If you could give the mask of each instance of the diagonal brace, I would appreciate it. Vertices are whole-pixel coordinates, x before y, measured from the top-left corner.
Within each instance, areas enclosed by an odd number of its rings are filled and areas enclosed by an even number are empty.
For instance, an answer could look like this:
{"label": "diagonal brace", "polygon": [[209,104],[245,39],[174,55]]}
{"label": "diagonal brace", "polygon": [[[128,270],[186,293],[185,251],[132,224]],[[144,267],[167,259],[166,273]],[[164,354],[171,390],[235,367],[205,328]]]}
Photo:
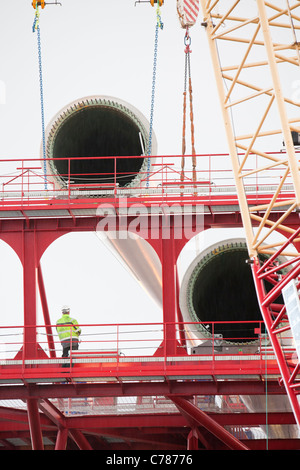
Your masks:
{"label": "diagonal brace", "polygon": [[169,400],[170,398],[179,410],[188,420],[192,419],[198,426],[202,426],[228,446],[231,450],[249,450],[249,448],[242,443],[223,427],[201,410],[185,398],[179,397],[169,396]]}

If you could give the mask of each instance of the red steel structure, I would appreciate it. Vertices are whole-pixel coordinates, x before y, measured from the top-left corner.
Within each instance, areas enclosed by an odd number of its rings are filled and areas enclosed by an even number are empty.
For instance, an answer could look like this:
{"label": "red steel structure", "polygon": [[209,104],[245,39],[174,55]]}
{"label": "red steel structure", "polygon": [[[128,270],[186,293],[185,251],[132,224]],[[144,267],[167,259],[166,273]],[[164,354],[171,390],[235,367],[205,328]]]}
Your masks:
{"label": "red steel structure", "polygon": [[[184,183],[180,179],[180,171],[176,171],[176,157],[162,157],[151,170],[149,187],[140,187],[124,191],[117,186],[97,188],[99,198],[86,193],[96,188],[69,187],[66,191],[43,188],[43,175],[34,159],[13,163],[19,170],[18,176],[5,177],[0,205],[0,236],[18,255],[23,268],[24,324],[21,329],[21,340],[17,340],[18,327],[1,329],[1,337],[13,332],[13,339],[4,339],[17,351],[13,357],[3,357],[0,368],[0,389],[1,409],[0,443],[3,449],[22,448],[30,443],[32,448],[130,450],[260,449],[271,448],[291,449],[300,447],[298,438],[267,439],[267,434],[260,434],[258,438],[249,438],[249,430],[274,425],[295,426],[296,420],[291,408],[248,411],[239,399],[241,395],[286,398],[286,392],[280,381],[281,365],[273,351],[260,344],[255,354],[218,354],[213,347],[208,353],[189,355],[183,333],[184,325],[178,302],[177,259],[188,240],[187,235],[176,236],[176,213],[168,212],[168,208],[191,208],[189,221],[194,235],[205,229],[217,227],[243,227],[230,170],[222,174],[218,164],[226,155],[197,156],[202,163],[195,183],[186,171]],[[138,325],[84,325],[85,330],[99,331],[105,334],[92,340],[92,353],[72,352],[70,367],[61,369],[62,359],[56,357],[58,342],[50,317],[40,260],[46,249],[58,238],[67,233],[97,231],[100,222],[107,221],[101,227],[107,230],[110,220],[114,220],[117,230],[130,229],[142,206],[146,210],[134,225],[158,254],[162,267],[163,320],[160,325],[142,322]],[[248,188],[249,203],[256,205],[267,200],[272,192],[272,184],[277,178],[275,170],[269,183],[261,188],[259,180]],[[45,323],[37,326],[36,307],[39,292]],[[298,229],[298,213],[290,212],[288,222],[291,231]],[[259,341],[261,328],[257,323],[251,326],[254,339]],[[142,333],[138,339],[126,336],[128,329]],[[291,345],[286,352],[292,364],[295,351]],[[151,353],[145,354],[141,345],[151,342]],[[169,224],[169,237],[162,237],[166,219]],[[130,353],[130,347],[138,341],[138,352]],[[287,180],[285,197],[290,197],[291,186]],[[161,209],[155,219],[151,213],[153,207]],[[127,409],[124,404],[128,398],[135,400]],[[273,212],[274,219],[280,215],[280,208]],[[158,232],[149,230],[154,222]],[[11,165],[12,161],[2,161],[3,165]],[[39,340],[40,331],[47,339]],[[124,207],[128,215],[124,219]],[[120,353],[129,349],[125,356]]]}
{"label": "red steel structure", "polygon": [[[162,449],[174,450],[215,449],[299,449],[300,408],[298,399],[299,383],[299,362],[285,306],[282,301],[275,304],[285,286],[294,280],[297,289],[300,274],[299,235],[300,178],[299,161],[292,136],[299,133],[298,102],[292,97],[284,95],[280,79],[279,66],[299,68],[299,2],[282,6],[282,2],[257,0],[247,7],[239,0],[200,0],[201,8],[229,147],[232,179],[224,169],[226,156],[196,156],[201,170],[186,171],[182,179],[174,156],[157,158],[135,187],[120,188],[116,160],[129,157],[101,157],[114,160],[110,183],[84,184],[73,183],[79,175],[71,172],[72,158],[66,159],[68,171],[63,175],[64,185],[58,188],[49,175],[42,175],[39,162],[32,160],[0,162],[4,165],[17,165],[19,174],[3,181],[0,205],[0,236],[18,255],[23,268],[24,322],[21,341],[12,340],[17,351],[14,357],[3,357],[0,370],[0,396],[3,401],[12,400],[12,407],[1,406],[0,442],[3,448],[13,448],[17,438],[25,445],[29,438],[33,449],[43,449],[47,445],[57,449]],[[51,323],[40,260],[43,254],[53,241],[66,233],[108,230],[111,226],[116,230],[132,230],[139,227],[138,234],[150,244],[158,256],[162,266],[162,321],[161,325],[147,324],[92,325],[101,331],[112,328],[104,341],[97,338],[92,353],[72,353],[68,367],[61,371],[62,360],[56,357],[56,342]],[[263,322],[250,325],[257,349],[246,354],[242,350],[220,355],[214,330],[218,322],[212,322],[211,350],[190,354],[186,332],[191,326],[184,322],[178,299],[177,259],[189,238],[184,230],[178,237],[178,228],[183,229],[182,218],[178,219],[187,208],[189,228],[195,235],[205,229],[217,227],[243,227]],[[152,347],[151,354],[129,352],[131,343],[127,328],[146,335],[138,340]],[[282,134],[286,150],[277,154],[267,153],[263,138]],[[288,438],[268,437],[272,425],[289,428]],[[253,406],[257,397],[266,397],[265,403],[279,397],[280,407]],[[39,290],[45,325],[37,325],[36,305]],[[267,118],[276,106],[276,120],[266,129]],[[285,240],[273,243],[271,239],[275,232],[282,234]],[[231,111],[241,111],[240,117],[233,126]],[[250,54],[257,48],[262,49],[259,61]],[[129,410],[125,410],[123,401],[134,396]],[[37,339],[40,329],[46,334],[46,342]],[[247,115],[247,133],[239,125]],[[252,111],[246,113],[242,105],[253,103]],[[265,85],[265,75],[260,76],[260,70],[267,70],[269,80]],[[263,326],[270,343],[263,341]],[[223,56],[226,46],[228,61],[224,64]],[[19,400],[26,403],[25,409],[15,403]],[[282,255],[288,259],[281,265],[278,261]],[[271,290],[265,291],[266,282],[271,283]],[[10,334],[3,328],[3,336]],[[46,178],[47,189],[42,188]]]}

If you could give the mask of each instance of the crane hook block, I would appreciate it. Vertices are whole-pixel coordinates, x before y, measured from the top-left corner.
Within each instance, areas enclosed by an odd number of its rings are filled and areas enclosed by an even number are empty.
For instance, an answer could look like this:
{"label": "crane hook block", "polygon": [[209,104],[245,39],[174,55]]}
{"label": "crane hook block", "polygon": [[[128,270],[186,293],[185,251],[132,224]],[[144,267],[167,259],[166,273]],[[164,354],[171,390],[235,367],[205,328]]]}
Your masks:
{"label": "crane hook block", "polygon": [[46,8],[45,7],[45,1],[43,0],[39,1],[37,0],[33,0],[32,5],[35,10],[38,7],[36,6],[41,6],[42,9]]}
{"label": "crane hook block", "polygon": [[198,16],[199,10],[199,0],[177,0],[177,11],[180,23],[181,23],[182,28],[187,28],[193,26],[196,22]]}
{"label": "crane hook block", "polygon": [[150,0],[151,5],[154,6],[154,4],[158,3],[160,7],[161,6],[162,6],[164,2],[164,0]]}

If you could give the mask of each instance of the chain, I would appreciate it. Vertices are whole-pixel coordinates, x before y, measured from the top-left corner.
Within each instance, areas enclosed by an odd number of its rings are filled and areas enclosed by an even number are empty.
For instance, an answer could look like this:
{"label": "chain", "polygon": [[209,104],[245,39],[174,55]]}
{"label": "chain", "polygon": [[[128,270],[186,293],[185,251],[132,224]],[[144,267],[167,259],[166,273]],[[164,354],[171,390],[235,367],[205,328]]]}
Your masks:
{"label": "chain", "polygon": [[153,68],[152,85],[151,99],[150,118],[149,137],[147,154],[148,158],[147,163],[147,181],[146,186],[149,187],[150,162],[150,157],[152,150],[152,140],[153,128],[154,106],[155,100],[156,78],[157,65],[158,45],[158,37],[159,29],[163,29],[163,24],[161,20],[160,11],[159,5],[157,8],[157,19],[155,31],[154,52]]}
{"label": "chain", "polygon": [[44,99],[43,84],[42,63],[41,40],[40,30],[39,25],[39,19],[40,13],[39,15],[38,4],[36,7],[36,12],[33,27],[33,32],[37,32],[38,55],[39,71],[40,96],[41,108],[42,133],[43,158],[44,162],[44,176],[45,188],[47,191],[47,179],[46,174],[47,176],[46,161],[46,152],[45,133],[45,129],[44,106]]}

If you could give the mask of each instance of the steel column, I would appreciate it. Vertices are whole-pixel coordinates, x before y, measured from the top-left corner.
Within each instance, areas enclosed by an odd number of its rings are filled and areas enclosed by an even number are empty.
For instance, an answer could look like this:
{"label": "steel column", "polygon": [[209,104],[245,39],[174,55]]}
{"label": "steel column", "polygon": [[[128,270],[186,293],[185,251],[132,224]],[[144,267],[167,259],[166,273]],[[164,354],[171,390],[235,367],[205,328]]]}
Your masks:
{"label": "steel column", "polygon": [[190,432],[187,438],[187,450],[198,450],[198,436],[197,429],[195,428],[193,428]]}
{"label": "steel column", "polygon": [[31,438],[32,446],[32,450],[43,450],[44,448],[42,437],[42,431],[39,412],[38,408],[37,399],[28,398],[27,401],[28,420],[29,424]]}
{"label": "steel column", "polygon": [[60,428],[58,431],[55,446],[55,450],[66,450],[68,435],[68,430],[65,428]]}
{"label": "steel column", "polygon": [[177,315],[178,326],[179,330],[179,334],[181,345],[186,351],[187,348],[186,337],[185,337],[183,325],[184,321],[182,315],[181,308],[180,310],[179,295],[180,285],[177,266],[176,269],[176,289],[177,293],[176,297]]}
{"label": "steel column", "polygon": [[25,359],[31,359],[37,357],[36,327],[37,321],[36,315],[37,311],[37,261],[36,256],[35,231],[25,231],[23,235],[23,283],[24,305],[24,355]]}
{"label": "steel column", "polygon": [[176,319],[176,263],[174,241],[174,229],[173,224],[170,224],[170,238],[165,240],[162,236],[161,243],[162,279],[163,314],[164,328],[164,347],[165,355],[176,355],[176,329],[175,325]]}
{"label": "steel column", "polygon": [[40,263],[39,263],[37,268],[38,282],[39,289],[44,318],[45,326],[47,335],[47,339],[51,358],[55,358],[56,356],[55,346],[53,338],[53,334],[51,326],[50,327],[51,323],[49,312],[46,294],[43,277],[42,271]]}

